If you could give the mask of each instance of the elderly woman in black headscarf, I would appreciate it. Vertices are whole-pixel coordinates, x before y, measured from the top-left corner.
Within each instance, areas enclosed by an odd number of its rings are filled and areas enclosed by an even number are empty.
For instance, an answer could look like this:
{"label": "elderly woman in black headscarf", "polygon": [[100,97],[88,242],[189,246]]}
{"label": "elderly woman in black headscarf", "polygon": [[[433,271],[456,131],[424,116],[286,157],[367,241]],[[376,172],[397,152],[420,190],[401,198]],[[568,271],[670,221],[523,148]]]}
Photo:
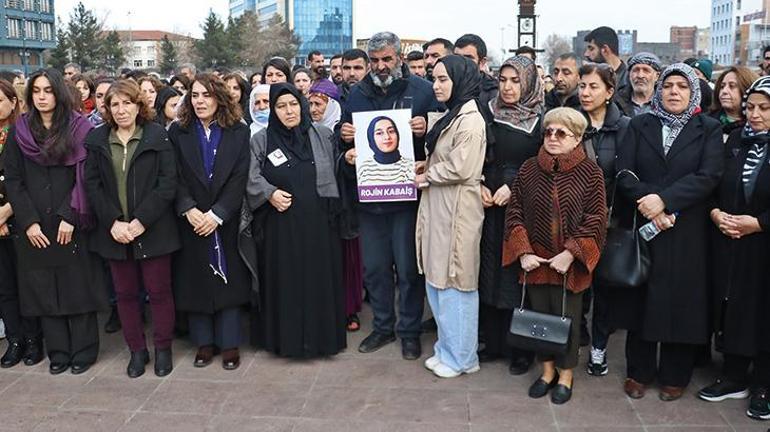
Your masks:
{"label": "elderly woman in black headscarf", "polygon": [[323,126],[313,125],[307,101],[292,84],[281,83],[270,85],[270,114],[267,128],[260,131],[251,139],[251,162],[247,194],[248,207],[257,214],[263,240],[260,253],[263,285],[261,314],[263,322],[265,348],[281,356],[306,358],[333,355],[346,347],[344,292],[341,277],[341,247],[333,213],[339,197],[334,171],[335,158],[332,131]]}
{"label": "elderly woman in black headscarf", "polygon": [[425,361],[425,366],[439,377],[448,378],[479,371],[477,346],[479,296],[477,291],[480,260],[479,250],[484,213],[480,188],[486,143],[486,124],[478,103],[481,81],[477,65],[465,57],[452,55],[440,59],[434,68],[434,92],[438,101],[444,103],[450,110],[431,128],[426,137],[426,149],[429,157],[423,171],[416,176],[415,182],[423,191],[418,213],[416,233],[418,270],[425,275],[427,296],[438,327],[438,339],[434,346],[434,355]]}
{"label": "elderly woman in black headscarf", "polygon": [[[768,404],[768,388],[770,384],[770,344],[767,337],[768,324],[765,316],[768,306],[767,286],[770,282],[770,274],[767,264],[770,253],[768,234],[770,227],[770,173],[768,145],[770,141],[770,75],[756,80],[744,93],[741,116],[747,120],[744,127],[734,129],[730,134],[724,150],[725,171],[715,195],[710,215],[713,224],[711,249],[714,265],[710,268],[713,279],[712,306],[716,314],[716,348],[724,354],[722,374],[715,382],[699,391],[698,395],[701,399],[713,402],[746,398],[753,389],[747,416],[756,419],[770,419],[770,408]],[[748,374],[753,365],[753,374]]]}
{"label": "elderly woman in black headscarf", "polygon": [[636,203],[640,215],[653,222],[660,232],[648,242],[651,264],[647,283],[640,288],[627,290],[630,307],[624,313],[628,318],[628,333],[626,344],[627,378],[623,389],[630,398],[643,398],[647,386],[657,379],[661,385],[659,396],[660,400],[671,401],[681,397],[692,376],[697,345],[704,345],[709,340],[707,262],[710,198],[721,177],[723,168],[723,147],[720,122],[700,114],[700,85],[693,69],[685,64],[680,63],[669,66],[661,75],[652,102],[652,112],[634,117],[631,121],[623,145],[618,147],[617,169],[633,171],[638,177],[622,176],[618,179],[619,191],[628,199]]}
{"label": "elderly woman in black headscarf", "polygon": [[481,267],[479,275],[480,321],[485,337],[485,348],[478,353],[480,362],[491,361],[501,357],[510,359],[509,373],[516,375],[525,374],[533,361],[533,354],[508,346],[506,339],[514,306],[519,305],[521,298],[521,287],[518,281],[519,266],[517,262],[509,266],[502,266],[502,249],[506,210],[511,194],[511,186],[523,162],[537,154],[542,142],[541,123],[544,106],[544,90],[534,62],[526,56],[514,56],[505,61],[501,67],[498,79],[499,91],[497,96],[488,103],[494,119],[490,129],[494,137],[494,144],[489,145],[483,171],[484,179],[481,186],[482,200],[485,210],[481,244]]}

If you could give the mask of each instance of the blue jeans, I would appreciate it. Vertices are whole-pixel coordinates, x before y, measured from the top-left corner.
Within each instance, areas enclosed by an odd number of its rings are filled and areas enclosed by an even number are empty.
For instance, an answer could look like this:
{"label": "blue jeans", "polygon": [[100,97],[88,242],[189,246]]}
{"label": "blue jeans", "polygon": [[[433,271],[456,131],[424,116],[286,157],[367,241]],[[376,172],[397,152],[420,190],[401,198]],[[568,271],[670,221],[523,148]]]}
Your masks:
{"label": "blue jeans", "polygon": [[[417,271],[415,238],[416,218],[416,208],[403,211],[381,214],[359,212],[362,259],[364,267],[364,282],[369,294],[370,303],[373,313],[373,328],[375,332],[383,334],[393,333],[395,327],[396,334],[402,338],[418,338],[421,332],[421,321],[424,307],[423,288]],[[397,285],[399,298],[398,323],[396,326],[395,299]]]}
{"label": "blue jeans", "polygon": [[478,365],[479,361],[477,353],[478,343],[478,330],[479,300],[478,291],[463,292],[454,288],[436,289],[430,283],[426,283],[427,297],[437,324],[438,338],[434,346],[434,354],[441,363],[457,372],[464,372]]}

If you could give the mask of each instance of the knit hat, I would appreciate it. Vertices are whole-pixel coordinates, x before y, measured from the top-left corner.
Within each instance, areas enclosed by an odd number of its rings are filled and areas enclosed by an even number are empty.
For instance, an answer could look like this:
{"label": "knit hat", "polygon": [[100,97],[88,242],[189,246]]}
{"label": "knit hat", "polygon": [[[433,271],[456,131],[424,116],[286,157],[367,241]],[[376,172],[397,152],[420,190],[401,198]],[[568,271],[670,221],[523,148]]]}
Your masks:
{"label": "knit hat", "polygon": [[644,64],[648,65],[658,72],[661,72],[662,68],[661,63],[659,57],[652,53],[646,52],[641,52],[636,54],[628,60],[627,66],[630,71],[635,65],[640,64]]}
{"label": "knit hat", "polygon": [[314,82],[309,91],[310,94],[315,93],[320,93],[328,96],[337,101],[340,99],[340,94],[339,90],[336,85],[332,82],[326,79],[319,79],[315,82]]}
{"label": "knit hat", "polygon": [[684,62],[694,68],[698,69],[705,76],[707,80],[711,80],[712,75],[713,71],[713,62],[708,59],[689,59]]}

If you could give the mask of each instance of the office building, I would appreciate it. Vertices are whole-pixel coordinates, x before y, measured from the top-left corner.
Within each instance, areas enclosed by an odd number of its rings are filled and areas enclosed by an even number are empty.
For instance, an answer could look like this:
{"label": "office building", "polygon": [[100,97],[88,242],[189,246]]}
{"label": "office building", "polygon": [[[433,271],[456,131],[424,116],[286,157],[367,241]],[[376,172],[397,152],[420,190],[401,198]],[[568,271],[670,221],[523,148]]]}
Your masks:
{"label": "office building", "polygon": [[56,38],[54,8],[54,0],[5,0],[0,6],[0,15],[2,16],[4,25],[0,31],[0,70],[21,70],[27,74],[44,66],[45,64],[43,52],[56,46]]}
{"label": "office building", "polygon": [[163,31],[153,30],[133,30],[129,31],[117,30],[118,35],[123,43],[126,60],[126,62],[122,67],[134,69],[158,69],[162,58],[161,44],[165,35],[170,41],[174,45],[178,62],[183,63],[191,60],[191,53],[193,46],[194,39],[192,37]]}

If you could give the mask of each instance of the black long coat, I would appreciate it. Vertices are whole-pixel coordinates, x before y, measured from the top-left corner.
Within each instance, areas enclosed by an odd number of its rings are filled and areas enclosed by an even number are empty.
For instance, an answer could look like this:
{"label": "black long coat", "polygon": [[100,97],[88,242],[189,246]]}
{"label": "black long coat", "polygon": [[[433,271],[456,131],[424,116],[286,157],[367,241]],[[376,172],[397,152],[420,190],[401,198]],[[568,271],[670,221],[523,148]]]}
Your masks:
{"label": "black long coat", "polygon": [[139,260],[169,254],[179,249],[180,243],[176,217],[173,206],[177,188],[177,169],[173,150],[164,127],[149,121],[143,127],[142,136],[129,163],[127,181],[127,204],[129,214],[124,216],[118,197],[117,180],[112,163],[109,139],[111,128],[107,125],[92,130],[86,138],[86,146],[89,152],[86,164],[86,182],[89,200],[100,224],[93,234],[92,249],[106,259],[115,260],[126,260],[128,247],[115,241],[109,232],[115,220],[129,222],[136,217],[145,228],[145,232],[130,244],[134,258]]}
{"label": "black long coat", "polygon": [[679,212],[674,227],[661,233],[649,242],[652,263],[649,281],[641,289],[627,291],[629,296],[636,296],[628,313],[629,327],[640,332],[644,340],[674,343],[705,344],[709,334],[708,315],[709,301],[706,269],[709,228],[709,199],[721,176],[723,168],[723,148],[720,123],[706,116],[695,116],[685,126],[666,155],[663,150],[662,124],[654,114],[643,114],[631,120],[626,141],[618,150],[618,169],[630,169],[640,177],[640,183],[630,176],[622,176],[619,180],[619,189],[632,203],[648,194],[658,194],[665,204],[667,214]]}
{"label": "black long coat", "polygon": [[[250,275],[238,252],[238,230],[249,167],[249,145],[250,131],[246,125],[239,123],[229,128],[224,128],[215,161],[213,179],[210,186],[204,170],[198,135],[194,126],[184,127],[175,122],[167,133],[175,149],[178,169],[178,185],[176,201],[176,210],[182,246],[174,261],[174,281],[175,303],[178,309],[190,312],[211,314],[226,308],[236,307],[249,302],[250,284]],[[222,240],[227,269],[227,285],[209,267],[209,255],[213,236],[202,237],[195,233],[193,228],[182,214],[194,207],[204,213],[211,210],[224,221],[218,229]]]}
{"label": "black long coat", "polygon": [[[521,287],[518,281],[520,267],[518,262],[502,268],[502,254],[506,207],[493,206],[484,210],[485,215],[480,246],[481,260],[479,279],[479,298],[482,304],[502,309],[511,309],[521,303]],[[511,188],[520,167],[527,159],[536,156],[542,142],[539,120],[530,134],[499,122],[493,122],[490,128],[494,137],[494,143],[487,151],[488,155],[483,168],[484,184],[493,194],[506,183]]]}
{"label": "black long coat", "polygon": [[[5,171],[7,192],[14,211],[16,224],[13,235],[18,257],[20,305],[22,314],[28,316],[57,316],[87,313],[102,310],[107,307],[104,267],[97,256],[89,250],[90,235],[75,225],[74,215],[70,205],[71,194],[75,181],[75,166],[44,166],[24,157],[16,141],[13,128],[9,134],[5,149]],[[36,249],[30,244],[25,231],[35,223],[39,223],[43,232],[52,244],[45,249]],[[59,226],[62,219],[75,226],[72,243],[64,247],[55,242]],[[63,250],[75,253],[64,255]]]}
{"label": "black long coat", "polygon": [[[750,215],[758,218],[762,231],[736,240],[724,235],[712,224],[711,237],[712,245],[711,250],[712,300],[718,349],[722,352],[750,357],[754,356],[758,350],[770,351],[770,343],[767,336],[766,316],[769,296],[766,292],[770,282],[770,237],[770,167],[767,160],[762,163],[753,194],[748,202],[745,198],[742,181],[742,170],[751,145],[742,145],[741,130],[737,129],[731,133],[725,147],[725,170],[721,181],[714,194],[714,207],[733,215]],[[725,297],[729,297],[723,309],[722,302]]]}

